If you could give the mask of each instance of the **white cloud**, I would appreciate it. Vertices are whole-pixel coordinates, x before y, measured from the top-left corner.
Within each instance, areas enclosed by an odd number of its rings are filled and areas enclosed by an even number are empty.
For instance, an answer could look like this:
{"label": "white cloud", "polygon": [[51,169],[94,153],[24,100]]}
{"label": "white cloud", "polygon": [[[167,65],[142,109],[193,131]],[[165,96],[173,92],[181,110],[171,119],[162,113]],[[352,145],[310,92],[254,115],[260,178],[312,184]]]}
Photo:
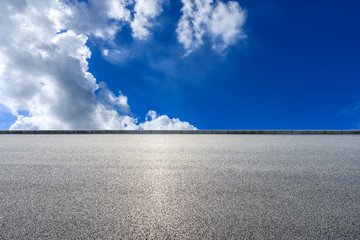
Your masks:
{"label": "white cloud", "polygon": [[146,115],[146,121],[150,121],[155,119],[157,115],[156,111],[150,110]]}
{"label": "white cloud", "polygon": [[[10,129],[158,129],[188,129],[192,127],[188,122],[182,122],[178,119],[170,119],[166,115],[160,116],[141,124],[135,118],[131,117],[127,97],[120,93],[117,95],[112,92],[103,84],[98,84],[93,76],[88,70],[88,60],[91,56],[91,51],[86,45],[89,35],[94,35],[111,40],[116,32],[121,29],[120,21],[129,21],[129,12],[124,8],[131,1],[93,1],[68,4],[54,0],[39,0],[35,1],[25,0],[1,0],[0,6],[0,104],[18,118]],[[106,25],[107,19],[97,22],[102,13],[106,13],[109,17],[119,21]],[[153,13],[146,16],[155,16]]]}
{"label": "white cloud", "polygon": [[213,48],[218,49],[221,51],[233,44],[239,39],[243,39],[247,36],[243,32],[242,28],[244,24],[246,19],[246,15],[245,11],[241,9],[238,3],[230,1],[226,4],[219,2],[212,13],[209,25],[209,29],[213,37]]}
{"label": "white cloud", "polygon": [[35,123],[34,118],[26,117],[19,115],[16,122],[11,126],[12,131],[13,130],[17,130],[20,129],[20,130],[24,129],[29,130],[35,130],[39,129],[39,126],[35,125]]}
{"label": "white cloud", "polygon": [[243,28],[246,18],[246,11],[241,8],[238,2],[232,1],[225,3],[218,1],[215,4],[213,0],[182,0],[183,6],[181,10],[182,15],[178,23],[177,32],[178,40],[184,47],[187,53],[188,54],[203,44],[203,39],[206,34],[211,40],[213,49],[221,53],[227,49],[231,45],[235,44],[238,40],[247,37],[244,33]]}
{"label": "white cloud", "polygon": [[71,13],[69,17],[63,21],[65,24],[65,29],[70,29],[78,33],[83,33],[97,37],[109,42],[113,42],[116,34],[123,26],[131,21],[131,12],[127,7],[133,3],[129,0],[105,0],[101,1],[95,0],[90,0],[87,2],[81,2],[75,1],[66,5],[71,9]]}
{"label": "white cloud", "polygon": [[108,7],[108,11],[107,13],[109,17],[110,18],[118,20],[130,21],[130,10],[126,8],[128,5],[132,4],[132,1],[126,0],[108,0],[107,3]]}
{"label": "white cloud", "polygon": [[109,53],[109,49],[106,49],[102,51],[103,56],[107,57]]}
{"label": "white cloud", "polygon": [[141,124],[140,123],[140,128],[144,130],[192,130],[196,129],[194,126],[187,122],[180,121],[178,118],[170,118],[166,115],[162,115],[158,116],[157,115],[155,111],[149,111],[146,117],[147,117],[145,122]]}
{"label": "white cloud", "polygon": [[133,51],[131,53],[133,54],[130,54],[128,49],[105,49],[102,51],[102,55],[104,59],[111,63],[120,65],[127,62],[128,61],[132,60],[134,56],[135,55]]}
{"label": "white cloud", "polygon": [[2,75],[4,73],[6,65],[7,65],[7,60],[5,56],[0,52],[0,75]]}
{"label": "white cloud", "polygon": [[128,104],[128,98],[120,92],[118,96],[117,96],[111,91],[107,88],[105,83],[101,82],[99,85],[98,91],[96,95],[97,100],[102,104],[104,105],[106,109],[110,109],[108,110],[114,109],[124,114],[130,113],[130,107]]}
{"label": "white cloud", "polygon": [[133,31],[133,35],[135,38],[144,39],[150,34],[149,29],[153,24],[150,22],[162,12],[162,5],[164,1],[165,0],[135,0],[135,5],[134,9],[135,13],[134,15],[134,19],[131,23],[132,31]]}

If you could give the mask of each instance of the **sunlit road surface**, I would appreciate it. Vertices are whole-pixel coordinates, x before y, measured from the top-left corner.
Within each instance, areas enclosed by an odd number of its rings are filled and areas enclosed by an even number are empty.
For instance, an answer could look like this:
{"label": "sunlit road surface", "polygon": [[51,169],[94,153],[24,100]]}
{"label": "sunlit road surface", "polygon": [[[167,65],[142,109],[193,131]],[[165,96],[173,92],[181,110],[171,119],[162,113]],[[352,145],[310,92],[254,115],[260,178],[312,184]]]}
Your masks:
{"label": "sunlit road surface", "polygon": [[351,135],[328,136],[324,135],[0,135],[0,239],[360,239],[360,136]]}

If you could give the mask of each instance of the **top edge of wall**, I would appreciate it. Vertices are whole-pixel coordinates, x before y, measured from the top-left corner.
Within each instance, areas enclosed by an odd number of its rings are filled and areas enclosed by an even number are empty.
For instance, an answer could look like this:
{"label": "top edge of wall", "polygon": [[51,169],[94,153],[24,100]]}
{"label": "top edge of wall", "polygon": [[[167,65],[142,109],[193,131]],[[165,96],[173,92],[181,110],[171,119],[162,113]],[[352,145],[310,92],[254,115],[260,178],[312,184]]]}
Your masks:
{"label": "top edge of wall", "polygon": [[304,134],[321,134],[319,135],[328,134],[360,134],[360,130],[0,130],[0,134],[295,134],[299,135]]}

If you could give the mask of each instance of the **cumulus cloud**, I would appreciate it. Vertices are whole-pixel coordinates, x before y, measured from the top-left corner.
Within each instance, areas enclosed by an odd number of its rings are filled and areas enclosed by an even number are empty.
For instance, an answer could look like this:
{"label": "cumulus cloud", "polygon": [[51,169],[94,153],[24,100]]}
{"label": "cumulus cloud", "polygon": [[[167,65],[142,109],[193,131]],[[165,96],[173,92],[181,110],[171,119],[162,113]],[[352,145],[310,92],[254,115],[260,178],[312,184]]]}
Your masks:
{"label": "cumulus cloud", "polygon": [[[98,84],[95,78],[88,70],[88,60],[91,56],[91,51],[86,45],[89,35],[93,35],[111,40],[116,32],[121,29],[121,22],[131,21],[130,13],[125,7],[132,2],[124,0],[93,1],[83,2],[47,0],[32,1],[28,0],[1,0],[0,8],[0,104],[18,118],[10,129],[169,129],[189,129],[191,125],[178,119],[171,119],[165,115],[153,118],[145,123],[139,124],[136,118],[131,117],[130,108],[127,101],[127,97],[120,93],[116,94],[106,88],[105,84]],[[106,13],[107,19],[97,21],[101,16],[100,12]],[[116,19],[108,24],[104,24],[110,19]]]}
{"label": "cumulus cloud", "polygon": [[164,1],[165,0],[135,0],[135,5],[134,10],[135,12],[134,19],[131,23],[132,30],[133,32],[133,36],[140,39],[144,39],[150,34],[149,29],[152,25],[151,20],[152,20],[162,12],[162,5]]}
{"label": "cumulus cloud", "polygon": [[183,6],[181,10],[182,15],[178,23],[177,30],[178,40],[184,47],[187,53],[188,54],[203,44],[203,40],[204,36],[208,36],[211,40],[212,44],[212,48],[221,53],[225,51],[229,46],[235,44],[237,41],[246,37],[243,28],[246,18],[246,11],[241,8],[238,2],[232,1],[225,3],[218,1],[215,4],[213,0],[182,0]]}
{"label": "cumulus cloud", "polygon": [[177,118],[172,118],[171,120],[168,116],[164,115],[157,116],[157,113],[154,111],[149,111],[146,116],[146,120],[145,122],[140,124],[140,129],[147,130],[180,130],[178,129],[185,130],[192,130],[196,129],[194,126],[187,122],[181,121]]}

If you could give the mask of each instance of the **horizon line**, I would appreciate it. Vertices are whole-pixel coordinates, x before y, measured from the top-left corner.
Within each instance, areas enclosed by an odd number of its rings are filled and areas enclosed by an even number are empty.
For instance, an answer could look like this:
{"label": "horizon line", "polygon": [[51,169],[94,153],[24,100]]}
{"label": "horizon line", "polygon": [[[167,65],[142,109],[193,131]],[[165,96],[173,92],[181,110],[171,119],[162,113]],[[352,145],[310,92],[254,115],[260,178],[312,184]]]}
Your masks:
{"label": "horizon line", "polygon": [[277,134],[310,135],[315,134],[322,135],[331,134],[335,135],[352,134],[360,134],[360,130],[0,130],[0,134]]}

